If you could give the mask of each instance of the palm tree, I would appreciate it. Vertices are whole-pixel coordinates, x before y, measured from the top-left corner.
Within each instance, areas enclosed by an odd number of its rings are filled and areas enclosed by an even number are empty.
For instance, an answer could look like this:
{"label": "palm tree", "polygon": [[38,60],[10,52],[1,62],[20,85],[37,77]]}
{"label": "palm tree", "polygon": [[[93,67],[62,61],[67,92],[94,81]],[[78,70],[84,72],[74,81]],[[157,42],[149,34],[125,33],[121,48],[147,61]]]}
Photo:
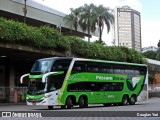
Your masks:
{"label": "palm tree", "polygon": [[114,21],[114,16],[111,12],[111,9],[110,8],[106,8],[102,5],[99,5],[96,10],[98,18],[98,22],[99,34],[100,38],[99,36],[99,41],[102,42],[102,34],[104,26],[104,22],[107,27],[107,32],[109,33],[111,26],[112,23],[113,25]]}
{"label": "palm tree", "polygon": [[93,4],[89,4],[91,5],[84,4],[84,6],[80,6],[80,7],[75,9],[71,8],[70,11],[72,12],[68,15],[66,16],[75,22],[73,24],[76,31],[78,26],[79,25],[83,31],[87,31],[89,36],[88,38],[88,42],[90,42],[90,32],[94,32],[96,29],[96,25],[98,21],[97,22],[97,17],[95,13],[96,12],[92,12],[95,10],[95,5]]}
{"label": "palm tree", "polygon": [[88,38],[88,42],[90,42],[90,33],[95,31],[96,30],[97,18],[95,11],[96,6],[93,4],[89,4],[91,5],[83,4],[85,5],[80,7],[81,12],[80,10],[80,15],[79,24],[83,31],[87,31],[89,36]]}
{"label": "palm tree", "polygon": [[66,16],[70,19],[73,20],[73,25],[76,31],[77,31],[79,18],[80,16],[80,8],[75,8],[77,9],[70,8],[71,13],[68,15]]}
{"label": "palm tree", "polygon": [[99,31],[99,41],[102,42],[102,35],[104,24],[105,23],[107,27],[107,31],[109,32],[110,28],[110,24],[113,24],[114,18],[114,17],[110,11],[110,9],[109,8],[105,8],[105,7],[101,5],[99,6],[98,7],[93,4],[87,5],[88,4],[84,4],[84,6],[80,6],[79,8],[75,9],[71,9],[71,13],[72,14],[68,15],[70,19],[74,20],[75,22],[76,20],[76,25],[81,27],[83,31],[87,31],[89,36],[88,38],[88,42],[90,42],[90,34],[91,32],[95,32],[96,28],[97,24],[98,25]]}

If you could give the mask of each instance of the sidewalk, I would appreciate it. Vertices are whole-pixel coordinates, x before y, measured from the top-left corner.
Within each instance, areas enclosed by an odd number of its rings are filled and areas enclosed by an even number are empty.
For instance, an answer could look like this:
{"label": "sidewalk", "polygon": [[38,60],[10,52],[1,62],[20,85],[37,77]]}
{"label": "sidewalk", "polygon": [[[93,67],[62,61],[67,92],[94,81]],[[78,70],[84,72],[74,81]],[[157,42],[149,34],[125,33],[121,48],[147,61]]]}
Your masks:
{"label": "sidewalk", "polygon": [[26,102],[15,103],[11,102],[13,103],[0,103],[0,106],[4,106],[15,105],[26,105]]}

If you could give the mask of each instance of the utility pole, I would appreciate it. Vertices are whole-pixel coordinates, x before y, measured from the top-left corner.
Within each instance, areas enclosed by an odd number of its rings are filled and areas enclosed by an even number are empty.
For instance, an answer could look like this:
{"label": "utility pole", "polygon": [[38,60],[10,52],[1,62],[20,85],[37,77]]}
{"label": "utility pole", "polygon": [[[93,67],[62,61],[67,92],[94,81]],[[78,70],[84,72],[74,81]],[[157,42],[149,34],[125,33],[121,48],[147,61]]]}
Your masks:
{"label": "utility pole", "polygon": [[158,47],[159,49],[160,47],[160,39],[157,45]]}
{"label": "utility pole", "polygon": [[27,0],[24,0],[24,6],[23,10],[24,16],[24,23],[26,23],[26,20],[27,8],[26,4]]}
{"label": "utility pole", "polygon": [[60,24],[56,26],[60,33],[61,35],[61,28],[62,30],[61,26],[61,22]]}

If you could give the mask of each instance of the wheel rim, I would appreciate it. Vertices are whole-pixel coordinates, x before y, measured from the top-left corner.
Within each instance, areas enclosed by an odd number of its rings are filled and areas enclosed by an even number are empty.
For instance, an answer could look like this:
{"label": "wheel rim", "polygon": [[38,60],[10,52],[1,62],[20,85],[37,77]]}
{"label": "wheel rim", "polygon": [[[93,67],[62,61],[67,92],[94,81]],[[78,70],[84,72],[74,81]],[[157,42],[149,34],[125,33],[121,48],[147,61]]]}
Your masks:
{"label": "wheel rim", "polygon": [[69,102],[72,107],[73,104],[71,98]]}
{"label": "wheel rim", "polygon": [[135,101],[135,97],[132,96],[131,98],[131,102],[134,103]]}
{"label": "wheel rim", "polygon": [[81,101],[83,106],[84,106],[85,102],[83,98],[82,99]]}
{"label": "wheel rim", "polygon": [[123,102],[123,103],[125,106],[128,102],[127,97],[124,97]]}

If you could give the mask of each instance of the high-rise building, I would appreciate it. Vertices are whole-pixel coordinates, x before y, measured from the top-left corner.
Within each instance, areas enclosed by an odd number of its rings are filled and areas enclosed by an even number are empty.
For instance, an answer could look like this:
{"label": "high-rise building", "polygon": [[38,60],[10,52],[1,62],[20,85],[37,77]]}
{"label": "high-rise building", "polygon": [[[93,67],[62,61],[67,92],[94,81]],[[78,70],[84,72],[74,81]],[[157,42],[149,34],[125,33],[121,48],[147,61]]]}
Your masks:
{"label": "high-rise building", "polygon": [[137,10],[132,9],[128,6],[124,6],[122,7],[117,7],[115,11],[115,28],[114,35],[114,44],[120,46],[125,46],[134,49],[138,51],[141,51],[141,19],[140,12],[136,11]]}

